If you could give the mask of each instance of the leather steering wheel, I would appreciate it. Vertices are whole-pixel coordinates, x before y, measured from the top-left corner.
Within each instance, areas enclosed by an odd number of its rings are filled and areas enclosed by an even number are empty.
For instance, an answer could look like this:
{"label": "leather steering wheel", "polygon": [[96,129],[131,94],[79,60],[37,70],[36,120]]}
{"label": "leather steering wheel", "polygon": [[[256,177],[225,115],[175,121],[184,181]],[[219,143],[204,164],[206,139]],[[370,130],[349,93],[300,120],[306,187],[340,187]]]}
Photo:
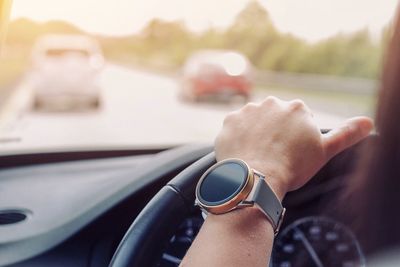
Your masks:
{"label": "leather steering wheel", "polygon": [[214,153],[210,153],[197,161],[185,169],[160,190],[145,207],[133,222],[120,243],[115,253],[109,266],[112,267],[141,267],[154,265],[156,259],[160,258],[163,250],[170,237],[174,234],[181,222],[190,214],[194,207],[195,193],[195,188],[198,180],[204,172],[216,162]]}

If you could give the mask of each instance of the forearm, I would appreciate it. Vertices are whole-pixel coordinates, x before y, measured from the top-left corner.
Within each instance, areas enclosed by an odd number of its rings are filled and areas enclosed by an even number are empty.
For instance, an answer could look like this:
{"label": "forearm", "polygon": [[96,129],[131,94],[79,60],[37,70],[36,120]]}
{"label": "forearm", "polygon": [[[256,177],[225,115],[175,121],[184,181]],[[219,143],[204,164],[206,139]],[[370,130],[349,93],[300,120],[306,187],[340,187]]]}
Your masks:
{"label": "forearm", "polygon": [[257,208],[244,208],[222,215],[209,215],[206,220],[197,237],[181,264],[182,267],[202,267],[206,266],[211,267],[241,266],[264,267],[268,264],[273,243],[274,235],[271,223],[266,218]]}

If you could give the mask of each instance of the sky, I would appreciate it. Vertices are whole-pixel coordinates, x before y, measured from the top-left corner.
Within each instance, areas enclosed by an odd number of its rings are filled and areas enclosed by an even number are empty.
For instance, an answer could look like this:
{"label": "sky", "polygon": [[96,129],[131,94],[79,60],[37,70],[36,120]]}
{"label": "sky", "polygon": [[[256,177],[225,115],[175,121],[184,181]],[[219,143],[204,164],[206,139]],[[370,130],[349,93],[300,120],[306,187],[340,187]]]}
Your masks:
{"label": "sky", "polygon": [[[230,25],[236,16],[246,5],[250,0],[115,0],[13,0],[11,19],[26,17],[39,21],[45,21],[55,19],[68,21],[87,31],[109,35],[121,35],[130,34],[138,31],[150,20],[156,17],[166,20],[183,20],[191,30],[202,31],[210,27],[224,28]],[[378,34],[393,16],[397,7],[397,0],[260,0],[261,4],[267,9],[274,23],[280,31],[291,33],[312,42],[326,38],[339,32],[351,32],[366,27],[374,34]]]}

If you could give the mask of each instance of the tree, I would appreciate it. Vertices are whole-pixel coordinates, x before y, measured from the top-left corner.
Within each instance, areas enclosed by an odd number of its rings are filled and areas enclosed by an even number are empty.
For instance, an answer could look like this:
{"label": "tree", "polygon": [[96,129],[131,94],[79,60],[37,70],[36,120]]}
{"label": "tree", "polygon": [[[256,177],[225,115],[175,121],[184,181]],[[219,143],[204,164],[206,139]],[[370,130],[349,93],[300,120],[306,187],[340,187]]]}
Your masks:
{"label": "tree", "polygon": [[250,61],[257,66],[263,64],[259,61],[265,53],[279,37],[279,35],[272,22],[267,11],[265,9],[258,1],[251,1],[237,16],[231,27],[229,27],[224,37],[227,48],[238,50],[242,52],[249,57]]}

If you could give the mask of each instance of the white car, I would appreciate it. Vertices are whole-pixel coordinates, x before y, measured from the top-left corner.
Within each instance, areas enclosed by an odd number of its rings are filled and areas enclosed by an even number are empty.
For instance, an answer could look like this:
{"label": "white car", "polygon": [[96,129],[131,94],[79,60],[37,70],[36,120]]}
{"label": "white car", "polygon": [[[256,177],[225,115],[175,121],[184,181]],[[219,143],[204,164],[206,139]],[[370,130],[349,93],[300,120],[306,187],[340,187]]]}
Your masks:
{"label": "white car", "polygon": [[98,84],[98,75],[104,64],[103,56],[99,44],[93,39],[86,36],[78,35],[48,35],[39,39],[34,46],[32,53],[32,77],[31,82],[33,90],[34,109],[38,109],[50,107],[58,109],[69,109],[78,106],[88,106],[97,108],[100,104],[100,87]]}

